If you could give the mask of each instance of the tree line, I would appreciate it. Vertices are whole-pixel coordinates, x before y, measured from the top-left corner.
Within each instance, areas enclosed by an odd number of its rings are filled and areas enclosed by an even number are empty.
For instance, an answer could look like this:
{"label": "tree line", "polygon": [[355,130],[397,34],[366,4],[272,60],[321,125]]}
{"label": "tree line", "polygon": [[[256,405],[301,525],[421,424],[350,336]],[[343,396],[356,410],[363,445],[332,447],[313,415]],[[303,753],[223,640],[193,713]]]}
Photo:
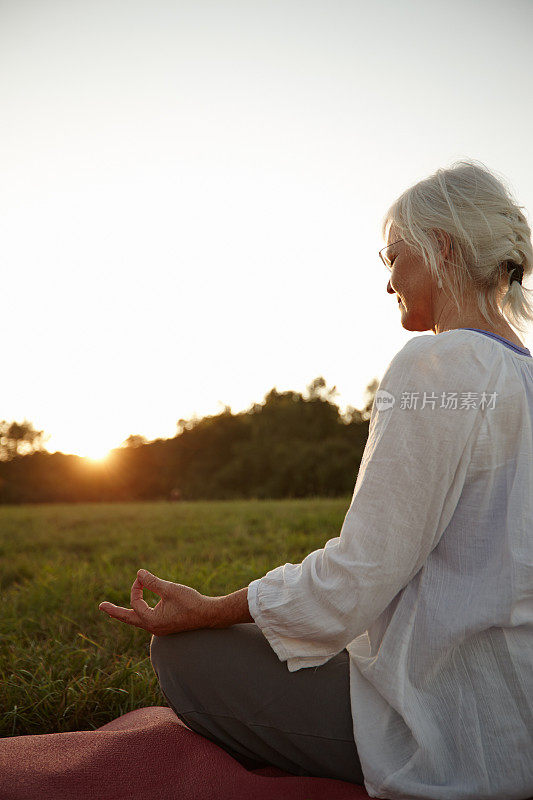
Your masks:
{"label": "tree line", "polygon": [[340,496],[352,493],[368,433],[368,422],[378,381],[374,380],[367,386],[365,406],[361,410],[350,407],[343,414],[334,401],[336,387],[328,388],[322,376],[311,381],[304,395],[295,391],[278,392],[274,387],[260,403],[255,403],[247,410],[234,415],[228,406],[218,415],[179,421],[177,434],[173,438],[148,441],[141,435],[132,435],[100,463],[78,456],[47,452],[44,447],[44,432],[34,430],[32,423],[0,422],[0,503],[218,499]]}

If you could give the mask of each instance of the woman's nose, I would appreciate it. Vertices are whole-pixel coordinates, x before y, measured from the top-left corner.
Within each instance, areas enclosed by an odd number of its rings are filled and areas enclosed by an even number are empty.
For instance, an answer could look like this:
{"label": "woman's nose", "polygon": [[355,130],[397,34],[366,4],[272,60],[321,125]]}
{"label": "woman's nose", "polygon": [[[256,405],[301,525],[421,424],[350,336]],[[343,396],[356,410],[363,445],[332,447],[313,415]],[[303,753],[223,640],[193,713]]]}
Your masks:
{"label": "woman's nose", "polygon": [[391,294],[395,294],[395,290],[391,287],[390,278],[387,284],[387,292]]}

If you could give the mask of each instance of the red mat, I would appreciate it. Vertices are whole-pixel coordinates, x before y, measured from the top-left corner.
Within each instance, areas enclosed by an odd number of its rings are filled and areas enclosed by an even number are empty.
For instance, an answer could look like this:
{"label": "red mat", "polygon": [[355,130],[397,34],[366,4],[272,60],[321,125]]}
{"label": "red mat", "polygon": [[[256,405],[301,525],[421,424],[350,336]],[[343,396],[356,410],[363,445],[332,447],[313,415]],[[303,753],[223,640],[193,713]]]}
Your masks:
{"label": "red mat", "polygon": [[337,780],[294,776],[273,767],[249,771],[221,748],[184,726],[169,707],[148,707],[128,713],[94,731],[21,736],[0,739],[0,800],[145,800],[364,800],[369,797],[363,787]]}

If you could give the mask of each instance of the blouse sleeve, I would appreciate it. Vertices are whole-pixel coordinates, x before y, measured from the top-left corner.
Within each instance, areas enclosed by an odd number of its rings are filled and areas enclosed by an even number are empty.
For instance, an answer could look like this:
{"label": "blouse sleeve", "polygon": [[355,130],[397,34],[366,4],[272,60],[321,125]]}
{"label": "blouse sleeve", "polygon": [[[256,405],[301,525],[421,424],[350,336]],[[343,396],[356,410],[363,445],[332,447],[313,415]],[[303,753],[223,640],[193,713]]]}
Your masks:
{"label": "blouse sleeve", "polygon": [[[430,335],[412,338],[392,360],[380,384],[372,410],[368,436],[352,499],[339,535],[305,557],[301,563],[281,565],[248,585],[249,611],[281,661],[286,659],[289,671],[324,664],[365,631],[418,572],[444,532],[452,516],[464,484],[473,438],[484,412],[479,403],[473,404],[470,390],[475,389],[479,401],[480,386],[488,377],[479,373],[486,369],[471,346],[448,348]],[[463,405],[465,394],[471,401]]]}

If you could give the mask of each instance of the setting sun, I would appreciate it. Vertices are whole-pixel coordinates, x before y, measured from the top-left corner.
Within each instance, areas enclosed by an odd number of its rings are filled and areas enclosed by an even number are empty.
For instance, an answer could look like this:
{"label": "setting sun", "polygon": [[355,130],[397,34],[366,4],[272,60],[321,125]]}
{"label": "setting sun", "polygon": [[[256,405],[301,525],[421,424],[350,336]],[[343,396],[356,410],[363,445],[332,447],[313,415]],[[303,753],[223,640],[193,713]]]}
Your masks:
{"label": "setting sun", "polygon": [[83,454],[85,458],[95,462],[100,462],[106,459],[110,455],[110,450],[106,449],[105,451],[97,453],[93,454],[91,453],[87,453]]}
{"label": "setting sun", "polygon": [[112,447],[108,438],[106,442],[95,437],[94,439],[89,438],[72,443],[71,447],[63,449],[63,453],[67,451],[73,454],[95,461],[100,462],[106,459],[110,454]]}

